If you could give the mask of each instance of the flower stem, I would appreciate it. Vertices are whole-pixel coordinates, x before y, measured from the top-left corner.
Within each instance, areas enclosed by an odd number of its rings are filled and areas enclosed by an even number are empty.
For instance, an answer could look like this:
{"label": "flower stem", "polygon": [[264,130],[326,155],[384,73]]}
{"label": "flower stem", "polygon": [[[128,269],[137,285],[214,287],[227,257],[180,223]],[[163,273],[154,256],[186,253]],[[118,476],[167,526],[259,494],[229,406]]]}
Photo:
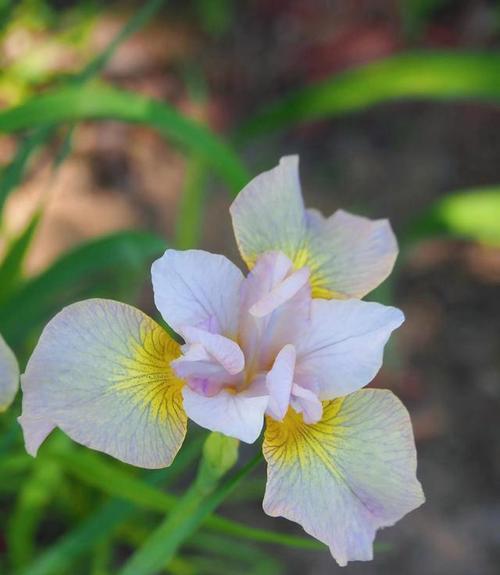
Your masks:
{"label": "flower stem", "polygon": [[[179,548],[196,530],[209,515],[223,502],[241,480],[256,467],[262,458],[261,452],[248,463],[222,483],[219,482],[225,474],[236,462],[236,458],[222,458],[220,466],[214,465],[213,450],[204,449],[204,454],[196,478],[185,493],[163,521],[156,529],[141,548],[132,556],[119,573],[119,575],[153,575],[166,566],[172,559]],[[206,447],[215,438],[212,433],[207,440]],[[226,453],[235,447],[227,444]],[[224,437],[221,441],[235,441]]]}

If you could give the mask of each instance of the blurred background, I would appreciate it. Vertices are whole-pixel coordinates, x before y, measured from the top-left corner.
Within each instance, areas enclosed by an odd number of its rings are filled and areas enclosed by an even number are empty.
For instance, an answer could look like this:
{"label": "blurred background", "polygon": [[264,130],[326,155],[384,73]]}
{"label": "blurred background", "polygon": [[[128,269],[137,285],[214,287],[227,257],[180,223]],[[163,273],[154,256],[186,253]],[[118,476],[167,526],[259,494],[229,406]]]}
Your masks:
{"label": "blurred background", "polygon": [[[24,364],[45,322],[63,306],[82,297],[105,296],[132,303],[154,315],[148,265],[168,245],[183,248],[198,246],[239,260],[227,211],[233,197],[252,175],[275,165],[283,154],[299,153],[305,202],[329,214],[339,207],[374,217],[390,218],[403,251],[393,278],[368,298],[401,306],[407,318],[386,355],[385,367],[372,385],[393,389],[411,412],[419,456],[419,474],[428,502],[393,527],[380,532],[374,562],[350,564],[342,573],[374,575],[421,574],[496,575],[500,558],[500,207],[500,4],[494,1],[402,0],[251,0],[206,0],[139,2],[0,0],[0,206],[3,210],[0,241],[0,330]],[[20,410],[20,397],[0,419],[0,574],[112,574],[149,533],[169,505],[164,478],[136,470],[75,446],[57,432],[35,461],[25,455],[15,418]],[[182,575],[213,573],[323,574],[341,572],[326,551],[255,542],[203,530],[185,544],[163,572]],[[266,531],[302,535],[300,527],[262,514],[264,469],[262,465],[221,508],[220,515]],[[195,447],[192,458],[168,480],[169,493],[183,488],[196,460]],[[134,481],[156,484],[141,499]]]}

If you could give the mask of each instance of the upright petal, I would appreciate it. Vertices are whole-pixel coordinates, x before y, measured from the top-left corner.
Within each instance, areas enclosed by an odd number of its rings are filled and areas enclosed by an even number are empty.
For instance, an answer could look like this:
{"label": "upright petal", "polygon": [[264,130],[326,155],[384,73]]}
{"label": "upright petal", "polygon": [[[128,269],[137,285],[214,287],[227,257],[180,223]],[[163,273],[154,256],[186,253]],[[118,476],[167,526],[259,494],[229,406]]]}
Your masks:
{"label": "upright petal", "polygon": [[373,541],[377,529],[393,524],[424,501],[422,490],[416,476],[416,454],[409,416],[403,405],[391,392],[382,390],[362,390],[344,398],[324,403],[323,419],[315,425],[306,425],[299,414],[291,410],[282,424],[268,418],[263,448],[268,465],[268,477],[264,501],[264,511],[271,516],[282,516],[298,523],[310,534],[329,546],[332,554],[341,566],[352,560],[370,560],[373,554]]}
{"label": "upright petal", "polygon": [[253,443],[259,436],[263,427],[264,415],[269,399],[267,395],[259,395],[255,396],[249,391],[238,393],[224,389],[214,396],[208,397],[200,394],[187,386],[183,388],[184,407],[189,418],[201,426],[212,431],[216,431],[248,443]]}
{"label": "upright petal", "polygon": [[239,295],[243,276],[240,270],[224,256],[213,254],[199,250],[191,250],[183,251],[167,250],[164,255],[153,263],[152,274],[155,302],[164,319],[177,332],[183,326],[206,327],[215,323],[218,327],[217,331],[227,336],[234,336],[238,327]]}
{"label": "upright petal", "polygon": [[179,347],[162,328],[147,316],[133,307],[113,301],[96,299],[80,302],[66,308],[51,320],[43,332],[22,378],[23,400],[23,412],[20,421],[23,428],[27,450],[34,456],[40,444],[55,426],[59,427],[73,439],[89,447],[106,453],[128,463],[147,468],[157,468],[170,465],[182,443],[186,432],[187,420],[182,404],[181,388],[184,383],[173,374],[170,362],[180,355]]}
{"label": "upright petal", "polygon": [[308,279],[308,270],[304,269],[295,273],[289,258],[280,252],[268,252],[259,258],[256,264],[242,284],[241,296],[239,340],[247,359],[247,364],[257,365],[266,370],[270,369],[276,356],[284,346],[290,342],[291,334],[304,332],[310,319],[311,297]]}
{"label": "upright petal", "polygon": [[319,396],[321,400],[332,399],[353,392],[368,384],[374,377],[382,365],[384,347],[392,331],[401,325],[404,320],[402,312],[396,308],[375,303],[356,300],[339,301],[318,299],[312,301],[310,325],[308,329],[299,334],[294,344],[297,352],[297,372],[305,377],[314,379],[319,386]]}
{"label": "upright petal", "polygon": [[268,251],[281,251],[292,258],[302,247],[306,234],[306,217],[302,197],[298,169],[298,155],[281,158],[278,166],[255,177],[238,195],[230,208],[236,240],[241,254],[248,266],[252,268],[259,256]]}
{"label": "upright petal", "polygon": [[296,357],[295,348],[291,345],[286,345],[278,354],[272,368],[266,375],[266,383],[269,394],[269,403],[266,413],[275,419],[279,421],[283,420],[287,412],[289,406],[294,374]]}
{"label": "upright petal", "polygon": [[19,369],[16,357],[1,335],[0,336],[0,413],[6,410],[10,405],[14,399],[19,385]]}
{"label": "upright petal", "polygon": [[[338,210],[329,219],[324,219],[316,212],[309,211],[308,217],[308,248],[302,257],[302,265],[307,265],[312,271],[311,281],[314,297],[329,298],[362,298],[380,284],[392,271],[398,252],[398,245],[388,220],[373,220]],[[299,263],[298,258],[294,259],[295,266]]]}
{"label": "upright petal", "polygon": [[282,251],[291,259],[296,269],[306,266],[311,270],[312,295],[316,298],[334,299],[361,298],[380,284],[391,273],[398,251],[398,246],[388,220],[372,220],[339,210],[326,220],[317,210],[305,210],[302,198],[298,170],[298,156],[282,157],[277,167],[254,178],[239,194],[231,207],[233,226],[240,253],[250,269],[262,254],[269,251]]}

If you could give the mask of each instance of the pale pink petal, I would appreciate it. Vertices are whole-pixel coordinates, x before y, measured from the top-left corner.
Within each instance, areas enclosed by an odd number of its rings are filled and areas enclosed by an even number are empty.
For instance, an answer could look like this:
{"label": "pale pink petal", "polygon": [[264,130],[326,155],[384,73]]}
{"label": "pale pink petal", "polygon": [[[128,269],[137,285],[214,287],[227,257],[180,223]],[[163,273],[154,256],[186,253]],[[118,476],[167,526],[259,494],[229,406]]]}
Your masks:
{"label": "pale pink petal", "polygon": [[388,220],[372,220],[339,210],[326,220],[317,210],[305,210],[302,198],[298,170],[298,156],[283,157],[277,167],[256,177],[239,194],[231,207],[233,226],[240,253],[251,270],[259,257],[270,251],[281,251],[289,257],[296,269],[306,266],[310,269],[313,298],[337,299],[361,298],[380,284],[391,273],[398,251],[397,243]]}
{"label": "pale pink petal", "polygon": [[293,298],[300,290],[306,286],[309,280],[309,272],[308,268],[303,268],[293,273],[261,298],[249,309],[249,313],[254,316],[260,318],[267,316],[279,307]]}
{"label": "pale pink petal", "polygon": [[311,535],[328,545],[333,556],[341,566],[353,560],[370,560],[373,556],[373,542],[377,529],[392,525],[410,511],[421,505],[424,500],[421,486],[416,477],[416,455],[410,420],[406,409],[391,392],[380,390],[363,390],[337,400],[325,403],[323,418],[317,424],[307,425],[300,414],[290,411],[283,423],[268,420],[263,447],[264,455],[268,463],[268,478],[263,506],[266,513],[272,516],[281,516],[298,523]]}
{"label": "pale pink petal", "polygon": [[303,418],[305,423],[311,424],[317,422],[321,419],[323,412],[322,402],[318,398],[316,394],[310,390],[295,384],[291,388],[291,405],[298,413],[302,413]]}
{"label": "pale pink petal", "polygon": [[314,379],[319,385],[319,396],[321,400],[332,399],[350,393],[368,384],[376,375],[382,364],[384,347],[392,331],[401,325],[404,320],[402,312],[396,308],[381,305],[376,303],[353,300],[340,301],[339,300],[313,300],[311,311],[311,320],[308,331],[294,334],[296,339],[294,343],[297,353],[297,371],[307,377]]}
{"label": "pale pink petal", "polygon": [[187,344],[201,344],[210,356],[212,356],[230,375],[235,375],[239,373],[244,369],[245,363],[245,358],[241,349],[236,342],[228,338],[218,334],[214,334],[197,328],[185,326],[180,329],[180,333],[184,338]]}
{"label": "pale pink petal", "polygon": [[87,300],[67,307],[52,319],[45,328],[22,377],[23,411],[19,421],[22,427],[28,452],[34,456],[40,445],[54,427],[59,427],[74,440],[91,448],[104,452],[130,464],[148,468],[169,466],[182,443],[186,432],[187,418],[182,406],[181,388],[184,384],[174,374],[170,363],[180,352],[179,346],[162,327],[140,311],[130,306],[108,300]]}
{"label": "pale pink petal", "polygon": [[388,220],[373,220],[338,210],[330,218],[322,220],[317,211],[309,213],[309,225],[308,238],[309,252],[306,263],[313,271],[313,294],[317,297],[361,298],[378,286],[391,273],[398,254],[397,242]]}
{"label": "pale pink petal", "polygon": [[281,251],[290,256],[295,255],[302,245],[305,233],[305,222],[306,218],[301,191],[298,170],[298,156],[282,157],[278,166],[255,177],[237,196],[230,209],[235,235],[242,257],[251,269],[259,257],[268,251]]}
{"label": "pale pink petal", "polygon": [[183,326],[194,326],[213,331],[210,327],[216,325],[223,335],[234,336],[237,330],[240,292],[243,276],[240,270],[225,257],[198,250],[177,251],[168,249],[164,255],[153,263],[152,274],[155,302],[164,319],[176,332]]}
{"label": "pale pink petal", "polygon": [[251,392],[237,393],[223,389],[217,394],[211,397],[204,396],[186,386],[183,388],[184,408],[189,418],[199,425],[212,431],[216,431],[248,443],[253,443],[260,435],[263,425],[264,414],[268,403],[268,396],[253,396]]}
{"label": "pale pink petal", "polygon": [[[290,342],[292,334],[304,332],[310,320],[310,309],[311,303],[310,288],[306,278],[307,270],[295,275],[291,261],[281,252],[270,252],[260,258],[242,285],[239,341],[247,359],[247,364],[264,365],[268,369],[281,349]],[[263,317],[257,317],[250,312],[256,306],[260,306],[262,302],[266,302],[263,307],[269,306],[265,311],[274,310]],[[278,301],[280,305],[276,306],[277,300],[272,301],[275,293],[279,294]],[[288,278],[293,281],[287,285]]]}
{"label": "pale pink petal", "polygon": [[275,419],[281,421],[287,413],[289,405],[294,373],[296,356],[295,349],[292,345],[286,345],[279,353],[276,358],[272,369],[267,373],[266,382],[269,394],[269,404],[266,413]]}

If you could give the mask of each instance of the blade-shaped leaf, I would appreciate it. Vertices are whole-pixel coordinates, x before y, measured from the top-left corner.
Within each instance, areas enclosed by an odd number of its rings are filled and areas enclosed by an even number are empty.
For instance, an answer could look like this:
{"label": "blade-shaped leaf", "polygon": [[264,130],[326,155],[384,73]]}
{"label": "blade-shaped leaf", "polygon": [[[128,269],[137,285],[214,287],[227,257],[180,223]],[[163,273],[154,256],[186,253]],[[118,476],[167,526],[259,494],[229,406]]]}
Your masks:
{"label": "blade-shaped leaf", "polygon": [[207,161],[236,193],[246,184],[249,178],[246,170],[233,149],[216,135],[202,125],[182,115],[168,104],[146,98],[137,94],[101,85],[87,85],[89,86],[63,88],[40,95],[19,106],[0,113],[0,132],[9,133],[29,128],[65,122],[71,122],[89,119],[112,119],[134,123],[142,123],[156,129],[177,143],[186,147]]}
{"label": "blade-shaped leaf", "polygon": [[[119,46],[145,25],[159,10],[166,0],[150,0],[137,9],[130,19],[110,42],[107,47],[87,64],[77,75],[70,79],[68,83],[74,85],[82,85],[100,73],[111,59]],[[2,172],[0,176],[0,215],[2,212],[4,203],[9,194],[20,184],[27,165],[34,153],[54,135],[56,129],[52,126],[45,126],[36,130],[20,144],[13,160]],[[68,149],[64,145],[63,150]],[[69,141],[68,136],[65,141]]]}
{"label": "blade-shaped leaf", "polygon": [[14,239],[9,247],[3,260],[0,264],[0,302],[7,296],[21,279],[23,262],[32,241],[41,218],[41,211],[36,211],[27,225],[18,237]]}
{"label": "blade-shaped leaf", "polygon": [[338,116],[357,111],[384,102],[405,99],[426,99],[446,101],[451,100],[471,99],[500,103],[500,53],[434,52],[429,51],[403,54],[376,62],[338,74],[320,83],[296,91],[265,107],[240,128],[239,137],[244,139],[294,124]]}
{"label": "blade-shaped leaf", "polygon": [[23,341],[29,331],[36,327],[64,305],[80,297],[99,294],[104,297],[113,297],[113,291],[116,291],[116,282],[120,279],[128,285],[133,283],[133,276],[142,271],[146,279],[145,267],[154,258],[162,253],[166,247],[163,239],[149,233],[133,231],[125,231],[94,239],[75,248],[62,256],[50,267],[21,286],[5,301],[0,309],[0,324],[7,338],[15,345]]}
{"label": "blade-shaped leaf", "polygon": [[408,235],[407,242],[413,242],[427,238],[441,235],[459,237],[472,240],[491,245],[500,246],[500,186],[472,189],[448,195],[434,203],[426,212],[419,217],[411,227]]}
{"label": "blade-shaped leaf", "polygon": [[[137,509],[130,501],[122,499],[111,499],[93,512],[77,526],[66,534],[51,547],[44,551],[29,567],[22,571],[22,575],[53,575],[71,572],[70,567],[75,564],[79,557],[97,545],[109,539],[118,527],[133,516]],[[164,493],[152,485],[160,484],[164,487],[172,482],[191,465],[198,456],[201,448],[201,442],[195,440],[187,443],[170,468],[145,473],[142,480],[136,479],[139,490],[146,490],[149,486],[158,494]],[[119,478],[120,481],[129,476],[125,471]],[[79,449],[78,453],[73,453],[76,459],[84,452]],[[67,470],[64,466],[65,461],[55,459]],[[112,469],[112,465],[108,465],[107,470]],[[98,455],[94,459],[99,460]]]}

